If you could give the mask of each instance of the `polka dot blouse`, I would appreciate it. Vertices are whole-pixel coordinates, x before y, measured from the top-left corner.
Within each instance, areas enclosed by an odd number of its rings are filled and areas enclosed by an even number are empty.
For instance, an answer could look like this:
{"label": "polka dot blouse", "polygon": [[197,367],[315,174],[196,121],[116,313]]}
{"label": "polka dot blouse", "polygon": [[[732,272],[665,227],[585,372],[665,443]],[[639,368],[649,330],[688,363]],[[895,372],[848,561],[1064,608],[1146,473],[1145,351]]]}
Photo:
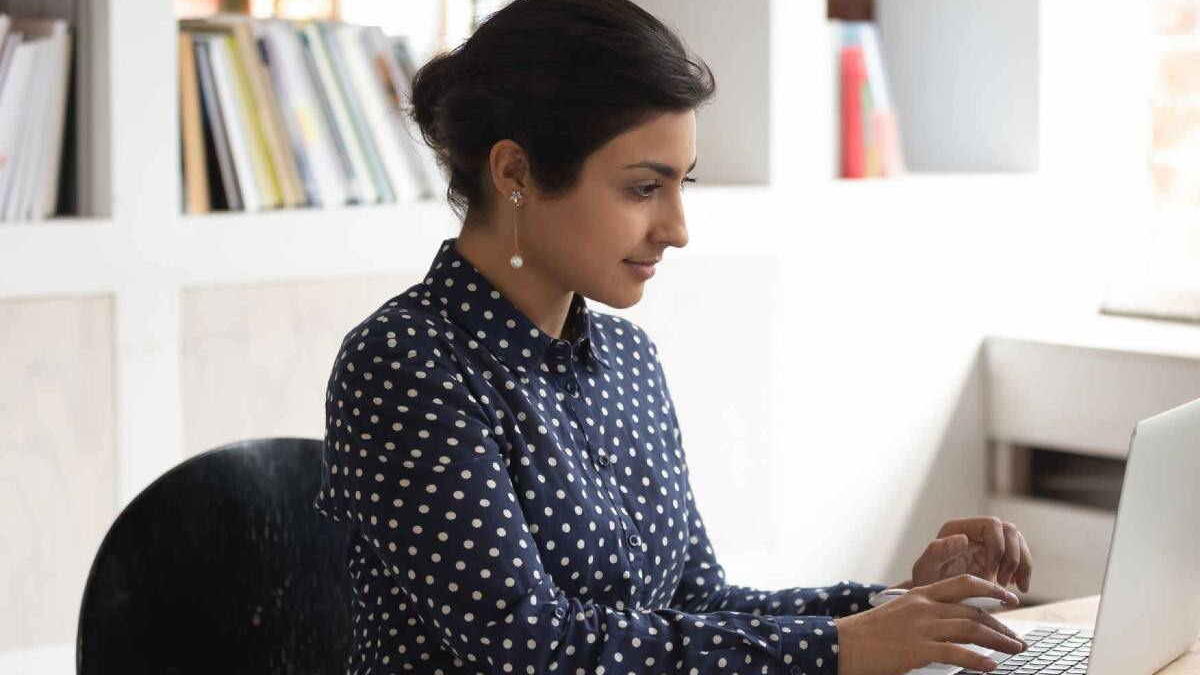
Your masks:
{"label": "polka dot blouse", "polygon": [[695,502],[677,417],[654,343],[640,327],[621,317],[595,312],[575,293],[562,339],[544,334],[457,251],[454,238],[443,241],[424,280],[382,306],[345,335],[327,385],[323,483],[313,506],[326,517],[357,530],[346,559],[353,586],[353,644],[349,673],[543,673],[623,675],[636,673],[834,675],[838,668],[838,635],[832,619],[867,608],[869,596],[886,587],[846,581],[825,587],[762,590],[726,583]]}

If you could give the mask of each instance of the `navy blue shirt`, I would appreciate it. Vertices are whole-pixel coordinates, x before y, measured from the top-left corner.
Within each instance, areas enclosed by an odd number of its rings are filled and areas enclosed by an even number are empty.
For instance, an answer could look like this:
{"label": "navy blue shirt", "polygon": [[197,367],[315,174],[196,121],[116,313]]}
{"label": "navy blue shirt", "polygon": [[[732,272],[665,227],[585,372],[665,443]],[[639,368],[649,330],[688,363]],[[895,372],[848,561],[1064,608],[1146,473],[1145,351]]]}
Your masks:
{"label": "navy blue shirt", "polygon": [[354,587],[352,673],[635,673],[836,675],[838,635],[832,618],[867,609],[869,596],[886,587],[845,581],[829,586],[763,590],[727,583],[697,510],[678,422],[654,341],[630,320],[593,311],[576,292],[561,339],[543,333],[459,253],[453,237],[442,242],[425,279],[385,303],[345,335],[327,384],[323,485],[313,505],[326,517],[358,530],[346,558]]}

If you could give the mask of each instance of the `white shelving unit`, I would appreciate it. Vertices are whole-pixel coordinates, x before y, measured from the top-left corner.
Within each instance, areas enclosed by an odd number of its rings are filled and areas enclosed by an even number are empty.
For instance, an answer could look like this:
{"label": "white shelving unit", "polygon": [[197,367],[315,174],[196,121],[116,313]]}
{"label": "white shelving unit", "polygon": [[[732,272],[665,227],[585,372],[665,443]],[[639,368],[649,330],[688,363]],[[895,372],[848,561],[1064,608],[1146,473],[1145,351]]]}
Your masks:
{"label": "white shelving unit", "polygon": [[[1051,317],[996,329],[985,343],[987,420],[990,484],[987,508],[990,513],[1025,526],[1023,530],[1039,568],[1030,593],[1040,600],[1051,601],[1100,593],[1116,510],[1031,494],[1029,451],[1053,451],[1063,457],[1125,459],[1136,422],[1200,397],[1200,327],[1130,318],[1083,314]],[[1072,473],[1075,481],[1087,477]]]}
{"label": "white shelving unit", "polygon": [[[699,183],[687,197],[692,244],[678,255],[698,261],[645,308],[626,312],[661,337],[668,369],[678,374],[677,403],[696,446],[732,447],[737,426],[716,427],[705,411],[721,406],[724,420],[762,420],[764,444],[746,448],[755,462],[790,461],[787,433],[794,414],[779,403],[767,413],[689,382],[687,346],[665,323],[671,316],[700,330],[706,307],[678,316],[665,308],[680,298],[720,289],[710,270],[731,270],[731,278],[777,281],[781,288],[743,302],[731,293],[729,311],[742,311],[774,340],[761,359],[787,356],[801,332],[816,328],[796,308],[836,315],[840,330],[874,331],[861,315],[882,312],[869,300],[893,289],[869,289],[840,274],[847,264],[871,264],[870,273],[902,275],[922,292],[978,274],[1001,286],[994,267],[981,267],[974,256],[1011,254],[1018,268],[1051,243],[1065,251],[1073,235],[1040,226],[1042,217],[1075,229],[1080,200],[1107,191],[1111,202],[1084,215],[1133,213],[1137,202],[1114,188],[1140,175],[1129,159],[1137,144],[1114,135],[1136,117],[1136,103],[1095,100],[1095,79],[1080,78],[1070,64],[1084,61],[1116,90],[1133,77],[1120,50],[1103,48],[1133,9],[1088,5],[1089,29],[1082,38],[1061,7],[1082,2],[1042,3],[1031,0],[879,0],[886,60],[906,69],[893,80],[915,174],[895,181],[833,181],[834,90],[824,3],[787,0],[712,1],[644,0],[640,3],[670,23],[716,70],[719,98],[699,114]],[[175,15],[170,1],[79,0],[88,6],[79,43],[88,167],[86,217],[0,228],[0,313],[8,304],[106,297],[112,307],[111,379],[111,424],[96,426],[100,451],[81,469],[113,477],[110,519],[140,490],[187,455],[184,374],[184,298],[192,291],[284,282],[423,272],[437,243],[459,231],[450,209],[440,202],[373,207],[184,216],[180,214]],[[0,603],[17,609],[0,629],[0,651],[71,641],[82,579],[103,531],[42,531],[37,513],[63,486],[30,484],[13,508],[30,518],[17,537],[53,538],[56,544],[0,574],[0,586],[34,588],[52,582],[61,590],[52,602],[33,594]],[[792,569],[762,567],[793,533],[785,527],[763,535],[763,549],[752,551],[725,526],[744,514],[708,515],[731,574],[755,569],[770,579],[799,584]],[[729,493],[724,468],[696,449],[693,463],[711,504]],[[26,464],[63,450],[28,444],[0,475],[19,485]],[[7,419],[0,405],[0,420],[26,425],[29,439],[60,421],[23,408]],[[904,549],[894,540],[851,567],[873,575]],[[759,489],[781,511],[794,507],[781,471]],[[796,379],[782,370],[761,387],[773,398],[791,395]],[[24,388],[39,356],[32,344],[11,386]],[[1103,157],[1077,153],[1100,131],[1111,141]],[[1053,181],[1064,175],[1084,176],[1087,184],[1065,190]],[[9,325],[13,335],[36,335],[55,326]],[[945,59],[926,59],[922,46],[935,37]],[[945,111],[953,111],[953,143],[942,137]],[[974,124],[989,130],[974,143],[962,131]],[[825,575],[835,562],[812,564],[806,573]],[[951,4],[956,8],[953,27],[940,18]],[[1009,99],[1003,110],[972,104]],[[49,380],[46,389],[72,386],[68,380]],[[975,39],[986,39],[986,54],[974,50]],[[1069,37],[1072,49],[1047,48]],[[855,550],[849,539],[829,550]],[[821,401],[805,389],[803,401]],[[975,503],[961,497],[949,506]]]}
{"label": "white shelving unit", "polygon": [[[456,220],[441,202],[355,208],[182,216],[180,210],[175,44],[176,19],[171,2],[122,3],[96,0],[81,31],[85,76],[110,88],[93,96],[87,116],[108,155],[98,154],[92,174],[106,177],[111,191],[95,200],[109,216],[0,228],[0,298],[105,292],[116,299],[118,333],[116,343],[120,484],[116,489],[121,504],[183,457],[179,432],[177,299],[183,286],[199,283],[233,283],[384,271],[426,259],[432,241],[456,234]],[[674,26],[716,69],[721,96],[701,113],[700,146],[702,187],[693,190],[695,201],[726,205],[718,212],[767,213],[760,205],[786,195],[791,186],[849,204],[859,201],[850,192],[888,201],[891,209],[911,200],[897,185],[838,185],[829,179],[833,92],[822,3],[756,2],[729,4],[647,0],[643,4]],[[743,39],[720,39],[724,31],[736,31]],[[410,250],[415,259],[398,262]]]}

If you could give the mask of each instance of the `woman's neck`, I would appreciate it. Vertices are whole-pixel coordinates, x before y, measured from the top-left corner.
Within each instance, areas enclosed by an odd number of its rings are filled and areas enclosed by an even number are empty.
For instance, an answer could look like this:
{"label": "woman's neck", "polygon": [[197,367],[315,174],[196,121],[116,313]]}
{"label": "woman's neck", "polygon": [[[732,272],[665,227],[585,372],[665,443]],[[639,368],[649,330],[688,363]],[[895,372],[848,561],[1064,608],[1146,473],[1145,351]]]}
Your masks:
{"label": "woman's neck", "polygon": [[513,269],[508,261],[515,252],[511,236],[499,237],[493,234],[498,228],[478,226],[464,228],[455,243],[457,252],[481,272],[507,299],[543,332],[555,338],[572,339],[561,335],[566,324],[574,293],[557,287],[540,273],[533,261],[526,259],[521,268]]}

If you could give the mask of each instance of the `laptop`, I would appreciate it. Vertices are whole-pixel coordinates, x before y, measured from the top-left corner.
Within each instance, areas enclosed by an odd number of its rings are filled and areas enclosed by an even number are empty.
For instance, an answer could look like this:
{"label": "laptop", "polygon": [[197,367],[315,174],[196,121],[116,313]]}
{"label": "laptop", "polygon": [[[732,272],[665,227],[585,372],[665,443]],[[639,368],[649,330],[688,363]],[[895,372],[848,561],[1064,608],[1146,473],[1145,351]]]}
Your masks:
{"label": "laptop", "polygon": [[992,673],[1006,675],[1151,675],[1191,648],[1200,632],[1200,398],[1138,422],[1133,430],[1094,631],[1062,624],[1004,620],[1029,646],[1023,653],[1012,655],[976,645],[964,645],[998,662],[993,671],[977,671],[938,663],[908,672],[912,675]]}

